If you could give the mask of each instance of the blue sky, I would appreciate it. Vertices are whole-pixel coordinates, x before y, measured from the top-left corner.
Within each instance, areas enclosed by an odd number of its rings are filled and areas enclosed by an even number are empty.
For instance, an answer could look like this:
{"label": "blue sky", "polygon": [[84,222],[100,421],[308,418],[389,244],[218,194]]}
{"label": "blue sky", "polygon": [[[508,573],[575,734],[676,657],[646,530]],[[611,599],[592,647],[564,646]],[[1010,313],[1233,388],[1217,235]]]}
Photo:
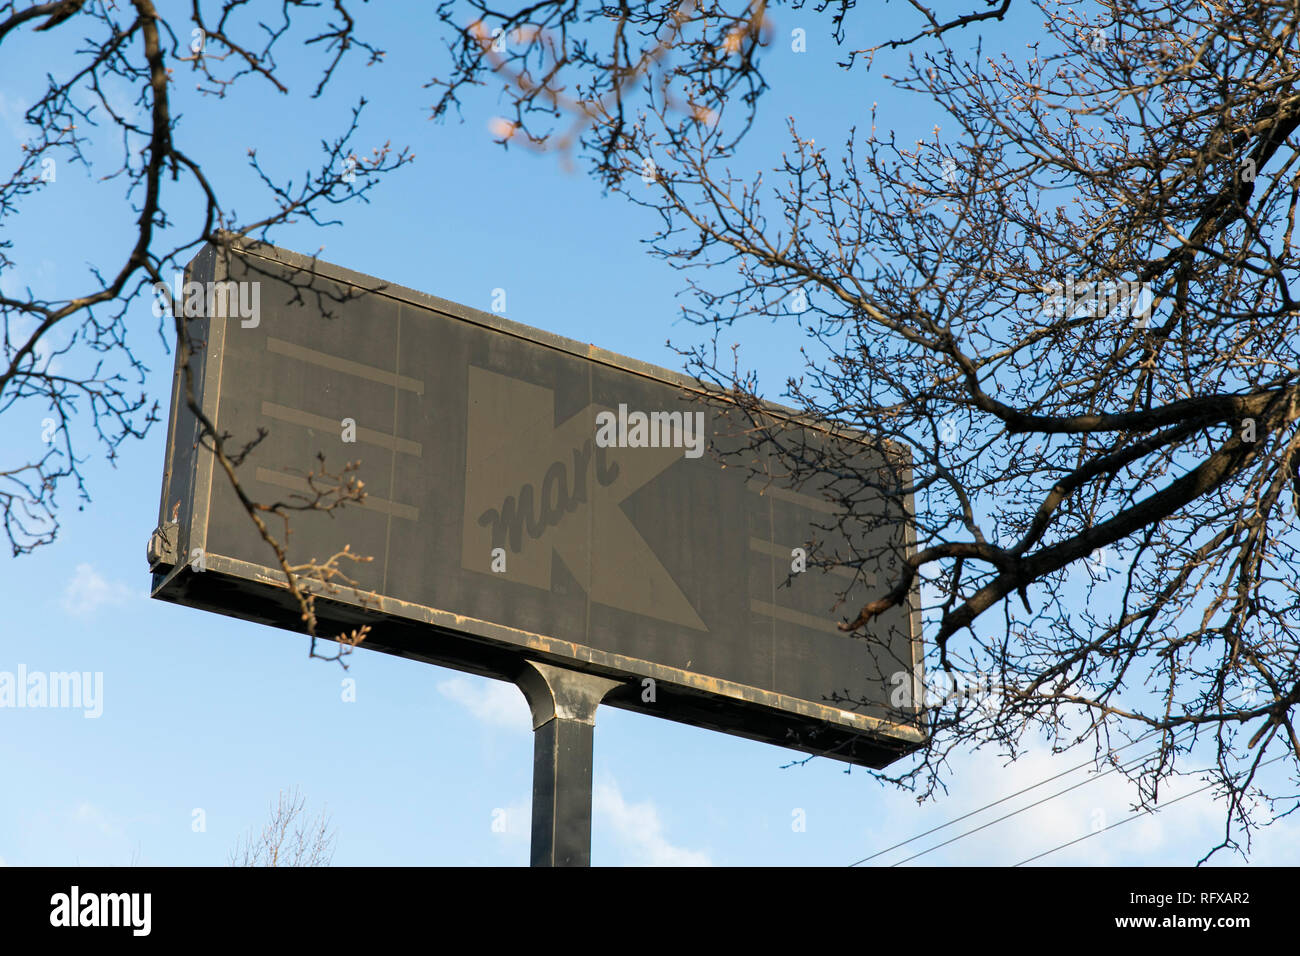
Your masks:
{"label": "blue sky", "polygon": [[[102,716],[57,709],[1,709],[0,861],[13,865],[220,865],[246,829],[261,826],[279,789],[300,787],[313,811],[328,810],[338,831],[336,864],[521,865],[527,863],[532,740],[522,696],[513,686],[364,651],[352,655],[350,672],[308,658],[304,637],[151,600],[144,546],[156,522],[166,423],[124,447],[115,469],[96,456],[85,464],[93,500],[80,510],[68,492],[59,540],[22,559],[0,558],[0,597],[5,603],[0,670],[100,672],[103,676]],[[466,103],[464,124],[429,122],[432,91],[421,88],[441,62],[440,28],[424,5],[384,4],[359,9],[364,32],[388,53],[379,67],[345,62],[326,97],[310,102],[315,55],[287,48],[280,60],[293,88],[286,98],[250,80],[223,102],[184,95],[179,138],[236,208],[250,218],[265,200],[246,164],[250,146],[273,173],[301,178],[362,93],[370,99],[357,145],[411,146],[417,162],[385,179],[370,199],[338,209],[341,226],[292,225],[273,233],[279,245],[432,294],[487,310],[495,287],[508,291],[508,318],[667,367],[679,365],[664,341],[696,342],[699,332],[677,320],[682,277],[644,252],[653,219],[550,157],[495,146],[486,128],[494,102],[488,93]],[[1011,766],[990,750],[957,759],[946,798],[918,807],[913,797],[827,759],[782,769],[795,752],[603,707],[596,722],[594,864],[845,865],[1084,761],[1086,753],[1052,757],[1045,742]],[[818,142],[839,143],[878,100],[879,124],[911,142],[943,120],[891,90],[876,72],[843,78],[823,21],[810,11],[776,10],[776,41],[767,59],[773,88],[737,167],[770,169],[780,158],[787,115]],[[108,263],[133,224],[119,184],[98,179],[113,168],[113,138],[104,130],[102,163],[91,173],[70,165],[7,226],[19,269],[3,285],[63,298],[84,288],[87,262]],[[1125,817],[1136,794],[1113,774],[915,862],[1011,864]],[[1223,813],[1207,793],[1048,857],[1049,864],[1190,864],[1218,838]],[[20,115],[47,71],[66,65],[70,32],[8,39],[0,66],[0,156],[13,163],[24,138]],[[798,332],[761,324],[736,331],[746,360],[771,384],[791,373]],[[165,404],[173,366],[143,298],[134,310],[134,344],[151,369],[145,388]],[[1253,863],[1294,862],[1300,824],[1281,824],[1257,835]],[[907,21],[905,5],[860,11],[847,45],[862,46]],[[36,441],[42,417],[33,409],[29,419],[5,416],[0,443]],[[999,28],[1004,49],[1023,49],[1036,20]],[[1082,771],[1006,806],[1013,808],[1085,778]],[[168,207],[183,227],[193,222],[183,189]],[[941,840],[938,835],[872,862],[892,862]],[[808,53],[789,52],[789,32],[808,30]],[[344,701],[342,678],[356,680],[356,701]],[[1170,798],[1200,785],[1175,784]]]}

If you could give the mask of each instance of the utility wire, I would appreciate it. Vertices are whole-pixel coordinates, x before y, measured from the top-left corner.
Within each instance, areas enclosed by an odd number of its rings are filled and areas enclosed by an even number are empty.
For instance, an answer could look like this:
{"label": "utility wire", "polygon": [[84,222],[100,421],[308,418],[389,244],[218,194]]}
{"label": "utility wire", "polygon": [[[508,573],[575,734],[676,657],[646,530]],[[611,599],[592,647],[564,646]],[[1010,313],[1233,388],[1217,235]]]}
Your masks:
{"label": "utility wire", "polygon": [[[892,864],[890,866],[899,866],[955,842],[960,839],[996,824],[1101,778],[1119,768],[1113,767],[1108,770],[1085,779],[1064,789],[958,835],[948,840]],[[1139,765],[1159,751],[1155,751],[1150,754],[1142,755],[1129,764],[1129,768]]]}
{"label": "utility wire", "polygon": [[[849,865],[854,867],[883,855],[1005,802],[1095,763],[1093,758],[1038,782],[916,835],[899,843],[870,855]],[[1097,780],[1121,768],[1116,765],[1082,781],[1082,782],[974,829],[891,865],[896,866],[917,858],[1019,813],[1037,806],[1051,799],[1092,781]],[[1121,752],[1160,732],[1160,728],[1154,728],[1143,735],[1108,753],[1113,755]],[[1141,757],[1135,764],[1157,754],[1158,750]]]}
{"label": "utility wire", "polygon": [[[1014,798],[1083,768],[1094,764],[1096,760],[1091,759],[1022,789],[925,831],[899,843],[870,855],[848,866],[852,867],[862,864],[906,845]],[[1119,753],[1155,734],[1157,730],[1153,730],[1110,753]],[[1090,779],[1096,779],[1112,771],[1108,770]]]}
{"label": "utility wire", "polygon": [[[1104,828],[1090,832],[1076,839],[1052,848],[1013,865],[1018,867],[1051,854],[1126,823],[1157,811],[1180,801],[1196,795],[1214,786],[1214,780],[1210,783],[1184,795],[1168,801],[1158,807],[1152,807],[1131,815]],[[1259,765],[1260,768],[1276,762],[1287,755],[1282,754]],[[1206,768],[1203,772],[1209,772],[1214,768]]]}

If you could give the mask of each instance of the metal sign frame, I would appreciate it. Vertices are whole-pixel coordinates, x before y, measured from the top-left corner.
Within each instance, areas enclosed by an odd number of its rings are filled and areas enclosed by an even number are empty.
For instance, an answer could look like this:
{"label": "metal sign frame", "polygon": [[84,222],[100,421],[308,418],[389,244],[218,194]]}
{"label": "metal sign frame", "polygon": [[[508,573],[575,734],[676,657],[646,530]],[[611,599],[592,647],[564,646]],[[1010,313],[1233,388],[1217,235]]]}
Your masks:
{"label": "metal sign frame", "polygon": [[[316,597],[322,634],[370,624],[373,628],[363,647],[515,683],[537,686],[537,664],[578,670],[608,684],[596,700],[614,706],[868,766],[881,767],[925,743],[924,709],[913,705],[907,720],[893,720],[836,706],[576,642],[573,635],[538,633],[437,607],[413,603],[373,590],[354,595],[348,589],[337,595]],[[211,546],[209,530],[223,477],[212,454],[196,445],[197,423],[185,406],[183,376],[178,349],[158,529],[151,544],[152,597],[292,630],[300,619],[279,569],[228,555]],[[206,246],[187,267],[186,281],[221,284],[231,280],[231,261],[323,281],[406,308],[422,310],[442,321],[461,323],[717,402],[718,393],[683,375],[256,241],[236,239],[229,247]],[[230,336],[240,333],[241,317],[220,300],[203,314],[187,320],[192,337],[202,345],[194,359],[195,388],[205,414],[220,427],[223,390],[240,388],[238,374],[222,366]],[[920,703],[923,678],[919,589],[914,589],[905,615],[910,632],[911,701]],[[767,404],[764,411],[812,433],[828,429],[778,405]],[[914,552],[913,501],[907,496],[902,532],[906,551]],[[773,487],[768,492],[774,501],[800,499],[800,493]],[[644,679],[655,681],[654,701],[642,700]],[[345,357],[307,357],[312,361],[355,364]],[[195,570],[187,558],[201,553],[203,570]],[[907,449],[890,443],[902,457]]]}

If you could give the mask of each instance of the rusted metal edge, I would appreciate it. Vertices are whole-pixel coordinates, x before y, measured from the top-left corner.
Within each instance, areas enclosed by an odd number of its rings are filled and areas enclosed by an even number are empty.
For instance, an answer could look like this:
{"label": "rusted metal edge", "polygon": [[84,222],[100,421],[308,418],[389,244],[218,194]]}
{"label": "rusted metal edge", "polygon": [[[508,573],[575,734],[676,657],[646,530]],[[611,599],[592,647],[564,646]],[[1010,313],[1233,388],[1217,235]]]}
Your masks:
{"label": "rusted metal edge", "polygon": [[[462,633],[513,649],[521,648],[552,656],[557,660],[584,663],[625,678],[649,678],[687,688],[832,724],[861,734],[892,739],[909,744],[925,743],[926,734],[905,724],[840,709],[754,687],[588,647],[583,644],[534,633],[366,591],[355,592],[350,588],[340,588],[337,593],[324,593],[316,588],[317,597],[365,611],[377,612]],[[222,574],[287,591],[288,586],[280,572],[247,561],[214,554],[205,554],[206,574]]]}

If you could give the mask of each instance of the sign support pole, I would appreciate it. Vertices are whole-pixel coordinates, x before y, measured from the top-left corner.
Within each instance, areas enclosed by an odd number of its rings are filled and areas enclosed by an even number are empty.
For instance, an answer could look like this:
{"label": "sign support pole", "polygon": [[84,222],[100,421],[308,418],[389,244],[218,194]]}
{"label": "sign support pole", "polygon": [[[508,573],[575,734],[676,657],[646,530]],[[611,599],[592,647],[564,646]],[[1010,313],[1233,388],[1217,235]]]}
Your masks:
{"label": "sign support pole", "polygon": [[602,699],[621,682],[531,660],[526,662],[517,683],[530,705],[534,729],[534,763],[532,813],[531,863],[533,867],[590,866],[593,745],[595,714]]}

